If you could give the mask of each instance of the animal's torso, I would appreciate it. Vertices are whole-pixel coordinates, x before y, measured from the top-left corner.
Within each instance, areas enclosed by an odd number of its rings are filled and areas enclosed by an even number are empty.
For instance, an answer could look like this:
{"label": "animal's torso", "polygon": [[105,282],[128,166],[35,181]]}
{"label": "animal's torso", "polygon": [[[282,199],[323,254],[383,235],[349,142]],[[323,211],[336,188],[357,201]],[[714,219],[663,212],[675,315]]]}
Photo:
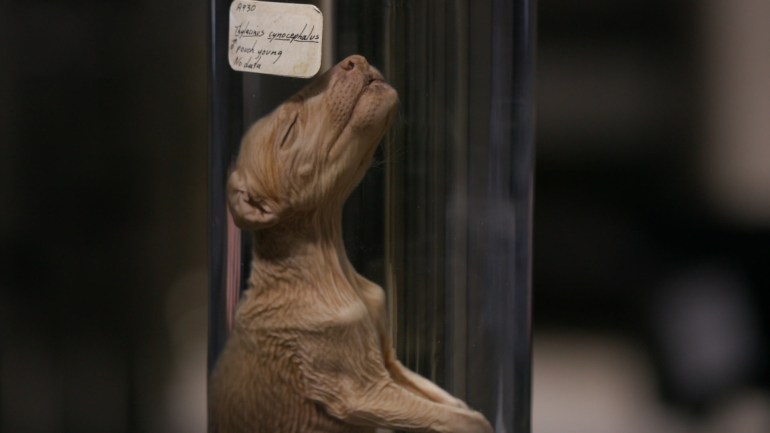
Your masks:
{"label": "animal's torso", "polygon": [[345,289],[302,285],[286,288],[281,292],[279,301],[273,288],[253,287],[245,292],[237,310],[235,327],[218,361],[212,377],[210,394],[212,405],[210,414],[213,431],[220,433],[287,433],[312,432],[339,433],[371,431],[353,427],[330,416],[316,401],[333,399],[337,388],[371,383],[383,370],[370,367],[383,362],[378,333],[364,301],[357,295],[354,287],[344,278],[337,282],[346,285]]}
{"label": "animal's torso", "polygon": [[377,427],[400,430],[452,433],[492,433],[491,427],[481,414],[474,412],[445,391],[396,362],[386,331],[383,290],[356,274],[345,255],[341,229],[343,203],[366,172],[378,144],[396,114],[397,93],[363,57],[355,55],[346,58],[278,108],[254,124],[244,137],[236,164],[227,181],[228,205],[235,225],[254,234],[254,256],[249,289],[239,305],[235,327],[212,374],[209,399],[211,432],[222,433],[370,433]]}

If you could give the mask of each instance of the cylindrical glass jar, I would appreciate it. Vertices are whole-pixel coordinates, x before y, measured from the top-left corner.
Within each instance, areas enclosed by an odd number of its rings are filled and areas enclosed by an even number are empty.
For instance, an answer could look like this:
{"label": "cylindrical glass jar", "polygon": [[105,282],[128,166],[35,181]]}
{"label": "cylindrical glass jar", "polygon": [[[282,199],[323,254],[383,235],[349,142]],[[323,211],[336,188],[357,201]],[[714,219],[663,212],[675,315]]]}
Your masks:
{"label": "cylindrical glass jar", "polygon": [[[345,207],[343,225],[347,254],[358,271],[386,289],[391,333],[401,362],[465,400],[488,418],[497,432],[530,432],[531,321],[530,310],[530,256],[533,159],[533,104],[534,0],[466,0],[422,2],[403,0],[322,0],[314,3],[324,13],[324,69],[350,54],[363,54],[400,94],[398,117],[375,157],[374,164]],[[234,307],[249,273],[251,238],[234,226],[225,208],[225,182],[244,130],[308,82],[300,79],[232,72],[227,62],[227,35],[230,0],[211,0],[211,138],[209,184],[210,222],[210,367],[214,364],[231,327]]]}

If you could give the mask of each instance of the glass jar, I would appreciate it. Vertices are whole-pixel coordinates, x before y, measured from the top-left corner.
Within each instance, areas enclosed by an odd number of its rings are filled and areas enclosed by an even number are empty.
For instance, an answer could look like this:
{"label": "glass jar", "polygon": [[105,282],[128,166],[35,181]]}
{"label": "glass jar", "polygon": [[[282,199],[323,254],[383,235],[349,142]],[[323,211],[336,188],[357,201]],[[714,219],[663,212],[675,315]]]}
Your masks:
{"label": "glass jar", "polygon": [[[351,54],[361,54],[380,70],[399,95],[398,115],[364,180],[347,201],[342,222],[347,255],[358,272],[385,288],[391,336],[401,362],[451,392],[485,415],[497,432],[530,432],[531,294],[530,274],[533,161],[533,98],[534,2],[529,0],[466,0],[422,2],[403,0],[330,0],[313,2],[324,14],[324,69]],[[210,309],[210,367],[214,365],[232,326],[235,305],[249,278],[251,237],[234,226],[226,208],[225,184],[245,129],[309,82],[301,79],[234,72],[227,63],[228,0],[211,0],[211,136],[209,181]]]}

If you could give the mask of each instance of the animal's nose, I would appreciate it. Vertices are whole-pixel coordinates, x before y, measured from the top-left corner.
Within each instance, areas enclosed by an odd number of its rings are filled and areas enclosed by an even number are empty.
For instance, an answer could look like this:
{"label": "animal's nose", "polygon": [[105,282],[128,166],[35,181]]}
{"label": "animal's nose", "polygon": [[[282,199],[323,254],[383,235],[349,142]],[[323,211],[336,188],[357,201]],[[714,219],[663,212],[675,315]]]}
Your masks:
{"label": "animal's nose", "polygon": [[369,67],[367,60],[361,55],[351,55],[345,59],[340,62],[341,68],[347,71],[357,69],[363,72],[367,71]]}

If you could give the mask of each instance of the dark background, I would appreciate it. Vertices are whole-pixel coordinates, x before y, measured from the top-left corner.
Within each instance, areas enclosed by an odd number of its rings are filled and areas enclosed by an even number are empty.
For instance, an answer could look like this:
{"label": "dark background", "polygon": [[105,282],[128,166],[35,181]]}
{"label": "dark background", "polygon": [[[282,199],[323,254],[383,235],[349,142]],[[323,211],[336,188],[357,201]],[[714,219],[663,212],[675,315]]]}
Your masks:
{"label": "dark background", "polygon": [[[770,431],[767,348],[768,241],[770,237],[770,109],[768,8],[762,0],[686,2],[678,1],[539,1],[538,127],[534,246],[535,340],[533,432],[704,431]],[[0,431],[5,432],[189,432],[205,430],[207,91],[206,6],[205,2],[87,1],[0,2]]]}
{"label": "dark background", "polygon": [[759,1],[571,1],[547,0],[539,1],[538,110],[534,245],[534,432],[770,432],[770,397],[768,393],[768,288],[770,284],[770,88],[770,34],[763,22],[770,14],[770,3]]}
{"label": "dark background", "polygon": [[0,3],[0,153],[0,247],[0,333],[2,352],[0,359],[0,429],[4,432],[199,432],[205,419],[206,289],[207,70],[206,3],[171,1],[52,1]]}

